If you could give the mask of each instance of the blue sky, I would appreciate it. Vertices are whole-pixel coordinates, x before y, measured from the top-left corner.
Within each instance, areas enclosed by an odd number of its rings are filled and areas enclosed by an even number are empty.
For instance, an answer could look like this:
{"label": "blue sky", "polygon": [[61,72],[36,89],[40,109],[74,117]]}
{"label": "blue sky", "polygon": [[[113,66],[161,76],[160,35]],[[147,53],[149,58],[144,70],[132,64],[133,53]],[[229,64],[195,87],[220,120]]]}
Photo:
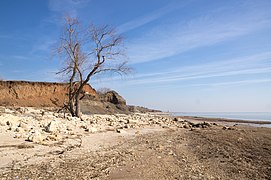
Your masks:
{"label": "blue sky", "polygon": [[52,56],[51,50],[59,39],[64,15],[68,13],[79,18],[85,24],[91,22],[95,24],[109,24],[115,26],[119,32],[125,36],[126,51],[130,66],[134,68],[133,73],[125,77],[116,76],[103,78],[94,78],[90,83],[94,88],[106,87],[116,90],[127,99],[127,103],[160,109],[166,111],[197,112],[271,112],[271,0],[265,0],[223,0],[219,1],[213,0],[140,0],[134,1],[120,0],[18,0],[0,0],[0,77],[7,80],[54,81],[60,81],[55,74],[60,67],[60,61]]}

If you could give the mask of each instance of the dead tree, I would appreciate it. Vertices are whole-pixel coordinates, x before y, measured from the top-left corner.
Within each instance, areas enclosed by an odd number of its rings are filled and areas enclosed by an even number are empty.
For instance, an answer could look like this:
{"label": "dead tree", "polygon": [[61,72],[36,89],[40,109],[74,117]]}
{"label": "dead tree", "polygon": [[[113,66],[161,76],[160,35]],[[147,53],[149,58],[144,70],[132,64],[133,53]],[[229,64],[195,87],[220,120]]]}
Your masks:
{"label": "dead tree", "polygon": [[123,60],[124,54],[123,40],[122,36],[118,35],[112,27],[106,25],[98,27],[91,25],[87,28],[83,29],[76,18],[67,17],[65,20],[65,26],[57,51],[63,61],[63,68],[57,73],[63,75],[64,77],[68,77],[69,86],[68,87],[68,103],[65,105],[70,112],[72,116],[81,117],[80,106],[80,98],[82,94],[83,87],[88,84],[90,80],[94,75],[111,72],[121,74],[125,74],[129,72],[130,68],[127,67],[127,61]]}

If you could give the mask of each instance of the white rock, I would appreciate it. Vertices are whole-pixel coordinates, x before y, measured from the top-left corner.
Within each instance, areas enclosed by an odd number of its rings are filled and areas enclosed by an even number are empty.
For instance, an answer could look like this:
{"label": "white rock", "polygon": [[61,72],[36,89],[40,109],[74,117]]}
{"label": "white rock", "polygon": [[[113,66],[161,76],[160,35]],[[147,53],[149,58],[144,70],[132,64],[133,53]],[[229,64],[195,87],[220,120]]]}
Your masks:
{"label": "white rock", "polygon": [[21,127],[17,127],[15,130],[15,132],[22,133],[26,131]]}
{"label": "white rock", "polygon": [[0,120],[0,126],[6,126],[6,123]]}
{"label": "white rock", "polygon": [[22,138],[22,134],[16,134],[15,133],[14,138]]}
{"label": "white rock", "polygon": [[6,109],[4,107],[0,107],[0,113],[5,113]]}
{"label": "white rock", "polygon": [[98,129],[94,127],[89,127],[91,128],[87,128],[87,131],[93,133],[98,132]]}
{"label": "white rock", "polygon": [[116,132],[118,133],[122,133],[120,134],[124,133],[127,133],[125,130],[121,129],[117,129]]}
{"label": "white rock", "polygon": [[20,127],[24,129],[29,129],[28,124],[24,122],[20,122],[19,127]]}
{"label": "white rock", "polygon": [[26,113],[27,110],[28,112],[28,109],[24,107],[20,107],[16,109],[16,112],[22,113],[20,114]]}
{"label": "white rock", "polygon": [[68,117],[66,118],[70,121],[80,121],[81,119],[77,117]]}
{"label": "white rock", "polygon": [[11,113],[9,114],[14,113],[14,110],[10,109],[6,108],[8,109],[5,109],[5,113]]}
{"label": "white rock", "polygon": [[50,133],[54,132],[58,132],[59,130],[59,125],[57,121],[55,120],[51,121],[46,127],[45,125],[45,131]]}
{"label": "white rock", "polygon": [[42,135],[41,135],[40,131],[36,130],[30,134],[27,139],[27,140],[35,143],[39,143],[43,141]]}

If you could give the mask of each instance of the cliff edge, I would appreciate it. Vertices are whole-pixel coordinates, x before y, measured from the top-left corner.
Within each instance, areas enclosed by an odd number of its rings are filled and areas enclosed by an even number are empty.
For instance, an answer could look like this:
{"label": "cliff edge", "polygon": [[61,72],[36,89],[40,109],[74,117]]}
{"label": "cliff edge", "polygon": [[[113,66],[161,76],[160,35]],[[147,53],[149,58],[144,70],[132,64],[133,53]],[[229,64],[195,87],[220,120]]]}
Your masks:
{"label": "cliff edge", "polygon": [[[61,107],[67,99],[68,87],[68,83],[61,83],[39,82],[17,81],[0,81],[0,105],[5,106],[20,106],[27,107],[25,106],[32,107]],[[84,86],[84,91],[91,95],[96,96],[97,94],[95,90],[89,85]]]}
{"label": "cliff edge", "polygon": [[[21,81],[0,81],[0,106],[9,106],[32,107],[62,107],[64,103],[68,101],[68,84],[66,83],[35,82]],[[156,110],[151,110],[147,108],[135,106],[130,106],[126,104],[126,100],[115,91],[110,91],[103,93],[97,93],[90,85],[86,85],[83,89],[83,93],[84,95],[81,100],[81,111],[86,114],[108,114],[123,113],[127,114],[131,112],[153,112]]]}

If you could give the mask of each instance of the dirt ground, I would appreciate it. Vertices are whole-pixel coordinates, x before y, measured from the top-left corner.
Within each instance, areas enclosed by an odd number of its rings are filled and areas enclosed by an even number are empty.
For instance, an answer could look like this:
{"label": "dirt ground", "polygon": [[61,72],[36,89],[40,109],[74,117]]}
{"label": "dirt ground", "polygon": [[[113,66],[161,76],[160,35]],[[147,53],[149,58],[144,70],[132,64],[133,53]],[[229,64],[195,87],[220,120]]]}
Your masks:
{"label": "dirt ground", "polygon": [[[183,128],[169,129],[164,129],[146,132],[140,131],[136,131],[132,134],[113,138],[111,143],[112,134],[103,137],[107,140],[107,144],[91,150],[85,147],[79,147],[65,151],[56,151],[48,160],[22,166],[15,166],[8,171],[4,171],[0,173],[1,179],[271,179],[271,128],[260,128],[244,126],[233,126],[229,128],[222,126],[213,126],[208,128],[197,128],[187,129]],[[99,144],[102,139],[96,133],[97,143],[92,137],[92,140],[84,139],[86,145]]]}

